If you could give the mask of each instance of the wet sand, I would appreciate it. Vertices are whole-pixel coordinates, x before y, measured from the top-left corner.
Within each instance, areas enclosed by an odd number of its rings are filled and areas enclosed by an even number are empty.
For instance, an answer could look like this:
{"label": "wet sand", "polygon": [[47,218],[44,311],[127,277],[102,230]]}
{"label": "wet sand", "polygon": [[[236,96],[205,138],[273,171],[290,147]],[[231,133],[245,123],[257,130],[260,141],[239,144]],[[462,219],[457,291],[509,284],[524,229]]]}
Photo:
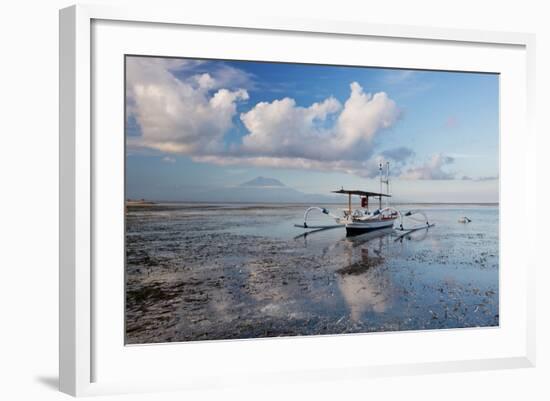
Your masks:
{"label": "wet sand", "polygon": [[[131,344],[287,336],[495,326],[499,325],[498,292],[498,206],[426,206],[426,211],[436,226],[398,239],[389,230],[347,238],[343,229],[339,228],[296,238],[302,231],[292,226],[302,220],[304,205],[246,205],[156,204],[149,207],[127,208],[126,343]],[[472,224],[458,224],[457,218],[464,215],[472,217]]]}

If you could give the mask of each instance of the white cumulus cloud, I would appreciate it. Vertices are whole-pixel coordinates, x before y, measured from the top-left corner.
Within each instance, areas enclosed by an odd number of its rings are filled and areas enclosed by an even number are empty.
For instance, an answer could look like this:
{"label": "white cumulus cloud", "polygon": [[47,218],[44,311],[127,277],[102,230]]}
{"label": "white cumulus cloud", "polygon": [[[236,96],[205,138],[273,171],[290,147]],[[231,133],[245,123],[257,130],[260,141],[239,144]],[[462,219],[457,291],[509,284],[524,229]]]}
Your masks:
{"label": "white cumulus cloud", "polygon": [[236,113],[236,102],[249,99],[246,89],[231,90],[220,88],[215,78],[208,73],[193,75],[187,80],[178,79],[173,72],[182,70],[189,66],[186,60],[147,58],[128,58],[126,66],[127,70],[127,84],[128,114],[136,119],[141,129],[141,136],[129,139],[129,144],[158,150],[170,153],[193,154],[206,154],[219,151],[223,144],[223,138],[232,125],[232,120]]}
{"label": "white cumulus cloud", "polygon": [[391,127],[398,119],[399,109],[393,100],[383,91],[372,95],[364,92],[362,87],[354,81],[350,86],[351,94],[343,106],[335,98],[330,97],[321,102],[305,107],[297,106],[295,101],[291,98],[259,103],[249,111],[241,114],[241,119],[249,133],[243,137],[243,145],[241,149],[245,154],[262,157],[296,158],[314,161],[367,160],[372,153],[374,136],[383,129]]}

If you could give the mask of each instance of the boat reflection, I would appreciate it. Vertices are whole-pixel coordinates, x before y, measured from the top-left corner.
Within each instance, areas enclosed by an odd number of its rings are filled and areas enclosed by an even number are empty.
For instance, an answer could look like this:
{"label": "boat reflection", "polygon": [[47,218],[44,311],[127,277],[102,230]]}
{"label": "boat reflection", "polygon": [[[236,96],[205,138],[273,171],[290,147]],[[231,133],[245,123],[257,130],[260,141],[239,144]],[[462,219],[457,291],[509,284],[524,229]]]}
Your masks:
{"label": "boat reflection", "polygon": [[[335,282],[345,306],[349,312],[350,321],[364,324],[378,319],[375,315],[389,311],[396,300],[394,296],[398,293],[392,275],[389,262],[393,257],[397,257],[407,250],[406,243],[410,241],[422,241],[426,239],[429,229],[424,229],[402,235],[392,228],[386,228],[354,236],[347,236],[318,249],[323,258],[331,259],[335,268],[334,272]],[[307,248],[307,236],[301,236],[305,244]],[[324,241],[313,240],[313,244]]]}
{"label": "boat reflection", "polygon": [[382,313],[391,305],[391,282],[387,270],[383,268],[385,260],[384,252],[389,247],[392,229],[385,229],[347,238],[341,242],[347,259],[347,264],[336,271],[338,285],[343,299],[347,305],[350,313],[350,319],[355,322],[363,321],[363,316],[368,312]]}

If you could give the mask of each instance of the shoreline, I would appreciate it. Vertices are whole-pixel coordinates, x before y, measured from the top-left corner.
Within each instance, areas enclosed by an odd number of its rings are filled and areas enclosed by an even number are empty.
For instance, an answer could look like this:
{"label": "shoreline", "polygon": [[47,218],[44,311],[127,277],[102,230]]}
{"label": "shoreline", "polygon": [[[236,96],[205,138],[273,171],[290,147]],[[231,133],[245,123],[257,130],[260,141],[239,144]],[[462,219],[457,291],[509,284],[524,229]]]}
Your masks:
{"label": "shoreline", "polygon": [[[239,202],[199,201],[186,201],[164,200],[156,200],[152,201],[126,201],[126,206],[148,206],[174,204],[186,204],[195,205],[199,204],[206,205],[252,205],[267,206],[271,205],[296,206],[309,206],[315,203],[297,202],[249,202],[245,201]],[[390,204],[394,206],[405,205],[436,206],[500,206],[500,202],[393,202]],[[337,202],[332,203],[328,202],[321,202],[317,204],[340,206],[345,203]]]}

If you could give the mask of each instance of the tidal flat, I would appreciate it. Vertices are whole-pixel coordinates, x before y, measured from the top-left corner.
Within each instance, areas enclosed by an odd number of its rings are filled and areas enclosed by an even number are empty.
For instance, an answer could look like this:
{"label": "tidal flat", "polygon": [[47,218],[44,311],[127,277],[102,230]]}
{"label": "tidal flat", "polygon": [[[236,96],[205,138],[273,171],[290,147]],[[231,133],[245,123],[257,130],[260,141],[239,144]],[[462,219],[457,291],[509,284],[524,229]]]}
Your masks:
{"label": "tidal flat", "polygon": [[[348,238],[342,227],[301,236],[304,231],[292,225],[302,222],[306,205],[268,204],[260,205],[238,204],[159,203],[142,207],[128,207],[126,215],[126,344],[133,344],[309,335],[314,335],[499,326],[499,205],[395,205],[399,210],[422,209],[436,226],[398,238],[390,229]],[[328,217],[319,215],[314,218],[321,224],[332,224]],[[466,225],[457,221],[463,215],[473,220]],[[329,208],[335,211],[342,205],[335,205]]]}

